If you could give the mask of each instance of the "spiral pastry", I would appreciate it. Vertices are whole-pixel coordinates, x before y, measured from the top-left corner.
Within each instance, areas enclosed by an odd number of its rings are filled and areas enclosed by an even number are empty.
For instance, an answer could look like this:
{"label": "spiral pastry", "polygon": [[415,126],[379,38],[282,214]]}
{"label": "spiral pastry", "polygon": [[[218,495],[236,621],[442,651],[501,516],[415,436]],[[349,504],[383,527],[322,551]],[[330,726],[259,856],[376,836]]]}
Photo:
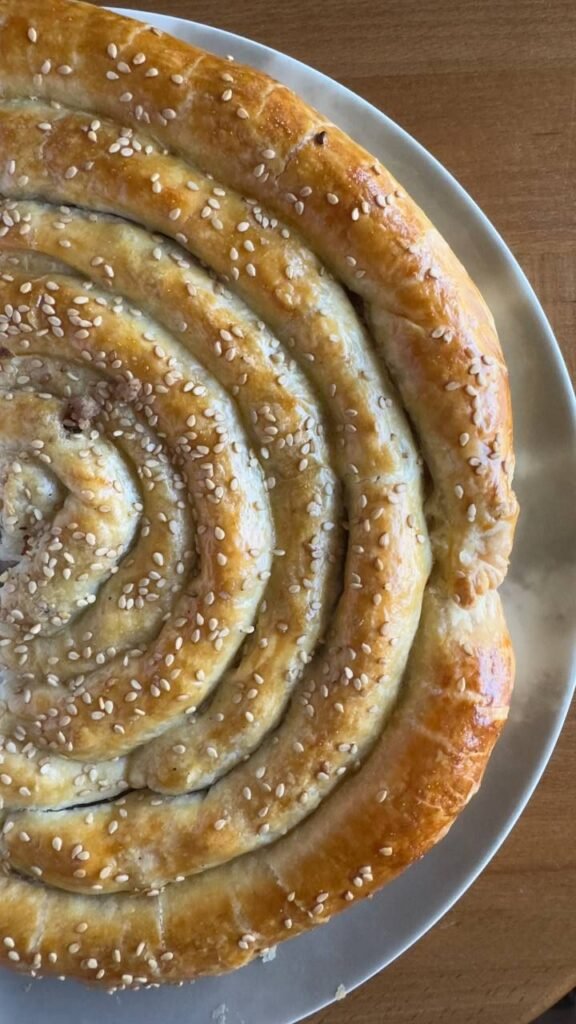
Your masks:
{"label": "spiral pastry", "polygon": [[0,797],[1,801],[0,958],[16,970],[74,976],[111,987],[155,985],[236,968],[273,944],[320,923],[391,879],[442,836],[477,787],[508,708],[514,662],[496,589],[505,574],[516,517],[508,378],[491,315],[445,242],[381,164],[284,88],[260,73],[191,48],[137,22],[70,0],[0,0],[0,518],[3,571],[0,592]]}

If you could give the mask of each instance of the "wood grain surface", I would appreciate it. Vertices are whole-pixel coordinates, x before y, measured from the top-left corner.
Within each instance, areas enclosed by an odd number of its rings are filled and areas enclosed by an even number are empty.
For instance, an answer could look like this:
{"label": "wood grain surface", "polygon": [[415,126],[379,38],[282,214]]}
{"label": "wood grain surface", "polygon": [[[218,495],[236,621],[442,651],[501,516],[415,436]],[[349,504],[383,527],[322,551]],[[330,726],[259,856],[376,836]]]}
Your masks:
{"label": "wood grain surface", "polygon": [[[164,11],[246,35],[289,54],[341,81],[391,116],[429,149],[471,193],[504,237],[533,284],[550,319],[573,377],[576,373],[576,0],[323,0],[315,5],[306,0],[242,0],[234,5],[205,0],[124,0],[124,6]],[[510,838],[470,891],[432,931],[397,962],[347,998],[308,1020],[317,1024],[527,1024],[576,984],[576,712],[573,708],[543,781]]]}

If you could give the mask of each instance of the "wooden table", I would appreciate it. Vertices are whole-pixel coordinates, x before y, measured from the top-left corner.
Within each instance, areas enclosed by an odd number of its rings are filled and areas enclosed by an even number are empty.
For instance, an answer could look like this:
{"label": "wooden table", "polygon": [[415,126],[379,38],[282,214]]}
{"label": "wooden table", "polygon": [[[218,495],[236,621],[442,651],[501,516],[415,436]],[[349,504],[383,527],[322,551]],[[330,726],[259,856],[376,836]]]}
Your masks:
{"label": "wooden table", "polygon": [[[576,370],[576,3],[572,0],[323,0],[315,5],[306,0],[242,0],[235,4],[215,4],[213,0],[124,0],[124,6],[161,10],[243,34],[284,51],[340,80],[395,119],[436,155],[474,197],[505,238],[534,285],[555,330],[573,376]],[[400,960],[348,998],[309,1019],[311,1024],[527,1024],[576,984],[576,712],[574,708],[539,789],[505,846],[456,908]]]}

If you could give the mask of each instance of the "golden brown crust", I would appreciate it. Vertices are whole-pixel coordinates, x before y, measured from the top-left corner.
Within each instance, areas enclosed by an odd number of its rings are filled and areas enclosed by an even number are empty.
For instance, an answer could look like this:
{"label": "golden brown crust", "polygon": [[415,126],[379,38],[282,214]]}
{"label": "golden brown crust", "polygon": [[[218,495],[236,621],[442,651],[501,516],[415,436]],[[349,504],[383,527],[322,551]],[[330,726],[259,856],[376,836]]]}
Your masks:
{"label": "golden brown crust", "polygon": [[[6,676],[0,711],[4,866],[0,915],[0,955],[13,966],[125,987],[179,980],[237,967],[268,946],[318,923],[388,881],[440,838],[476,789],[507,712],[514,666],[496,587],[505,574],[516,515],[510,405],[506,370],[491,317],[476,289],[441,237],[381,165],[277,82],[82,3],[0,0],[0,359],[2,527],[7,552],[20,556],[18,530],[27,530],[27,547],[0,590],[0,652]],[[368,331],[319,259],[364,302]],[[421,463],[401,406],[411,420],[432,480],[424,502]],[[97,793],[109,802],[81,809]]]}

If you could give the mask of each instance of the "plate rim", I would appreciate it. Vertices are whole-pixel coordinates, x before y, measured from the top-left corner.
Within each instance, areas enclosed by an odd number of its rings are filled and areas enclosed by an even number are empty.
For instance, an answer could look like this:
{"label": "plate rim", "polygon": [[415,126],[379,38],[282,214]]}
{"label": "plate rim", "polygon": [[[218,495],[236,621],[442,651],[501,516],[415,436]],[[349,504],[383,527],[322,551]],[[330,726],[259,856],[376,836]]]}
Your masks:
{"label": "plate rim", "polygon": [[[435,170],[473,212],[504,258],[508,261],[530,299],[530,303],[554,360],[555,368],[558,373],[570,420],[573,445],[576,445],[576,398],[563,354],[549,321],[531,283],[506,242],[476,201],[445,166],[424,146],[402,126],[369,101],[322,71],[292,56],[249,37],[197,21],[157,11],[152,12],[113,6],[112,10],[138,20],[147,20],[150,14],[203,31],[207,29],[234,45],[247,43],[265,53],[270,53],[307,72],[311,72],[330,88],[344,92],[348,99],[360,104],[401,134],[403,140],[416,148],[423,159],[433,164]],[[576,633],[575,629],[571,664],[563,702],[558,711],[554,727],[518,803],[503,828],[462,885],[458,887],[439,912],[427,921],[420,931],[403,946],[381,967],[367,973],[346,992],[351,992],[399,958],[437,924],[475,882],[509,836],[534,793],[552,756],[576,691]],[[332,998],[309,1012],[313,1013],[331,1004]],[[294,1018],[292,1024],[304,1018]]]}

